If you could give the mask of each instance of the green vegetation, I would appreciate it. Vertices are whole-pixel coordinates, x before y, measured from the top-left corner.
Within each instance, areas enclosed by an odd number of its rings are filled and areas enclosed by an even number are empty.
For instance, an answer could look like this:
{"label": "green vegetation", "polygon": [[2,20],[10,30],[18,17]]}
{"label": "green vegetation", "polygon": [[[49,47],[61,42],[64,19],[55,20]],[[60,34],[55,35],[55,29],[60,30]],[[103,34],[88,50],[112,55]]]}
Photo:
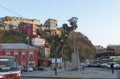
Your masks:
{"label": "green vegetation", "polygon": [[117,61],[113,61],[116,62],[118,64],[120,64],[120,60],[115,60]]}
{"label": "green vegetation", "polygon": [[21,32],[13,31],[3,31],[5,32],[1,34],[5,34],[3,35],[0,34],[1,39],[0,37],[0,43],[27,43],[27,39],[26,38],[27,36],[23,34],[19,33]]}

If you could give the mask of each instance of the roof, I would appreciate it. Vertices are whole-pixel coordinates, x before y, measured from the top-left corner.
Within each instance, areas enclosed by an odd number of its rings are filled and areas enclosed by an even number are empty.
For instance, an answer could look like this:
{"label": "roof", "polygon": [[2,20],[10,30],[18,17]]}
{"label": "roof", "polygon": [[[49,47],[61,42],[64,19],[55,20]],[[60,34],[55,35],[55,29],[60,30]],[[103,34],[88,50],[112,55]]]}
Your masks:
{"label": "roof", "polygon": [[37,49],[35,47],[22,43],[9,43],[11,44],[7,43],[9,44],[0,44],[0,49]]}
{"label": "roof", "polygon": [[9,59],[16,58],[12,56],[0,56],[0,60],[2,58],[4,58],[7,59],[5,58]]}

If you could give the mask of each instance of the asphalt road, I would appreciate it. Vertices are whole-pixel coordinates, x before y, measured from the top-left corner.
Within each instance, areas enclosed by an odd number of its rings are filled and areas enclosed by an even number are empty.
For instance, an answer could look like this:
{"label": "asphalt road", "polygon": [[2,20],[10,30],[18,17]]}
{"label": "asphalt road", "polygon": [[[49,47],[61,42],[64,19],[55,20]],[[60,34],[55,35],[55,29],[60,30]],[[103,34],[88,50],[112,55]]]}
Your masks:
{"label": "asphalt road", "polygon": [[20,78],[23,79],[87,79],[85,78],[37,78],[31,77],[33,78],[28,78],[24,77],[26,78]]}
{"label": "asphalt road", "polygon": [[23,79],[59,79],[57,78],[20,78]]}
{"label": "asphalt road", "polygon": [[[114,70],[114,72],[112,75],[112,71],[110,69],[100,68],[85,68],[85,70],[73,71],[68,71],[60,70],[58,71],[58,75],[55,75],[54,71],[52,70],[44,71],[40,71],[26,72],[22,73],[22,76],[25,76],[21,78],[24,79],[60,79],[58,78],[63,79],[82,79],[80,78],[84,79],[85,77],[85,79],[89,78],[87,79],[97,78],[101,79],[105,78],[109,79],[110,78],[115,79],[116,78],[120,78],[120,72],[119,74],[120,70],[120,69],[118,70]],[[32,78],[35,77],[37,78]],[[27,78],[28,77],[30,78]]]}

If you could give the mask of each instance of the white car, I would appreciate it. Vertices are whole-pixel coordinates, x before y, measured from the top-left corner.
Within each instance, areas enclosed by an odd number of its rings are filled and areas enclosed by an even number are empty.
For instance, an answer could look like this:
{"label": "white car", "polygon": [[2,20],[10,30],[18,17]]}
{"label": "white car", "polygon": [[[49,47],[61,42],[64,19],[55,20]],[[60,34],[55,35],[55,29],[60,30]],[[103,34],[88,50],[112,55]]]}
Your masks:
{"label": "white car", "polygon": [[114,68],[116,69],[120,69],[120,64],[114,63]]}
{"label": "white car", "polygon": [[106,63],[103,63],[99,65],[102,67],[107,68],[111,67],[110,66],[110,65]]}
{"label": "white car", "polygon": [[109,63],[105,63],[101,64],[101,67],[104,67],[110,69],[111,64],[113,63],[114,65],[115,70],[116,69],[120,69],[120,64],[118,64],[114,62],[107,62]]}
{"label": "white car", "polygon": [[28,72],[32,72],[33,70],[33,68],[32,67],[28,67],[27,70]]}

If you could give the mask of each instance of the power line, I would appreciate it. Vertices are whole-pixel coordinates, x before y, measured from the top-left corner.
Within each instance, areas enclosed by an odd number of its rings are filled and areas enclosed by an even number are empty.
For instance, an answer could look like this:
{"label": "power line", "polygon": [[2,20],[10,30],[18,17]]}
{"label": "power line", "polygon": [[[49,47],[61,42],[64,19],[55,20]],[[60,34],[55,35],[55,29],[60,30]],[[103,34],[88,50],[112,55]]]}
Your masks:
{"label": "power line", "polygon": [[21,17],[24,17],[22,15],[6,7],[0,4],[0,7],[7,10],[8,11]]}

